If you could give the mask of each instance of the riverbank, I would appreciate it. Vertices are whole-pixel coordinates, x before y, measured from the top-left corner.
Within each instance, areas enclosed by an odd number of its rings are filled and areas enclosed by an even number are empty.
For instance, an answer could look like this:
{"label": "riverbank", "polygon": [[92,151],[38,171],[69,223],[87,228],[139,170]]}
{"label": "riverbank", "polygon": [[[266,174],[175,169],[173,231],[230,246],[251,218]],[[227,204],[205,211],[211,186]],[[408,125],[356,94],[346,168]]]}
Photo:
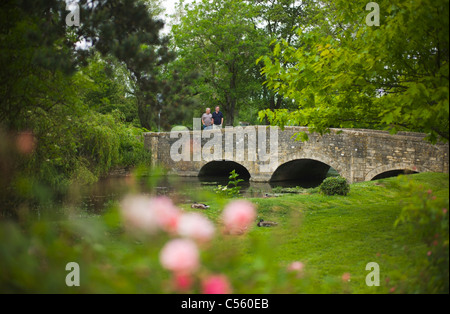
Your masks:
{"label": "riverbank", "polygon": [[[275,245],[270,248],[270,253],[273,259],[281,263],[287,263],[298,260],[305,264],[312,277],[311,284],[323,287],[329,282],[334,282],[344,274],[351,274],[347,289],[354,293],[377,293],[400,292],[412,293],[420,277],[420,272],[429,250],[418,233],[410,232],[410,227],[404,223],[394,228],[394,224],[400,215],[402,207],[411,202],[412,196],[402,189],[397,178],[390,178],[382,180],[352,184],[349,196],[327,196],[317,193],[317,189],[304,190],[299,194],[289,194],[279,197],[250,199],[258,208],[258,216],[266,220],[279,222],[276,228],[252,228],[250,234],[268,241],[275,241]],[[447,174],[431,173],[424,173],[407,176],[416,184],[421,185],[423,189],[432,191],[437,200],[448,205],[449,193]],[[381,287],[369,287],[364,283],[368,272],[365,268],[369,262],[377,262],[380,266]],[[211,210],[206,213],[208,217],[218,223],[222,204],[210,202]],[[250,264],[255,263],[252,259],[252,247],[246,247],[247,257]],[[332,293],[333,285],[328,285]]]}
{"label": "riverbank", "polygon": [[[255,205],[257,218],[243,235],[230,235],[225,232],[222,220],[224,208],[233,200],[220,198],[209,189],[181,190],[171,197],[176,206],[187,212],[200,212],[212,222],[214,234],[208,242],[198,244],[198,271],[184,283],[187,287],[180,287],[170,272],[162,267],[160,258],[162,247],[180,237],[173,231],[155,233],[151,230],[138,230],[126,228],[119,204],[122,196],[104,203],[104,211],[95,213],[85,208],[66,207],[65,211],[57,203],[47,210],[64,211],[56,219],[43,215],[27,220],[24,215],[19,222],[0,221],[0,290],[5,292],[78,293],[172,293],[176,292],[201,293],[201,280],[217,274],[228,281],[234,293],[440,293],[448,291],[448,174],[423,173],[414,175],[353,184],[348,196],[327,196],[319,194],[316,189],[304,189],[299,193],[266,198],[245,198]],[[422,227],[408,223],[401,223],[395,228],[395,223],[406,207],[436,214],[440,225],[430,225],[431,242]],[[82,285],[75,290],[64,283],[66,265],[75,261],[80,267]],[[380,286],[366,286],[366,278],[370,272],[365,268],[370,262],[379,265]],[[187,198],[211,205],[207,210],[193,210]],[[275,228],[256,227],[256,221],[262,219],[279,223]],[[138,195],[135,204],[139,205],[143,199]],[[144,203],[143,213],[150,207]],[[444,285],[435,285],[436,280]]]}

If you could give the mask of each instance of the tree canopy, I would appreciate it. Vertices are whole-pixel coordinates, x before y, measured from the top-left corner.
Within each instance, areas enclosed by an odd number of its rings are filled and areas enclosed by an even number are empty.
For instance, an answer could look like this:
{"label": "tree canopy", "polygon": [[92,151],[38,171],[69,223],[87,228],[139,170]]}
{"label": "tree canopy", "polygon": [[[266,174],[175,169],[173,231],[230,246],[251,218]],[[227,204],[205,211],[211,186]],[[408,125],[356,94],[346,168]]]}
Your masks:
{"label": "tree canopy", "polygon": [[301,125],[310,127],[312,131],[325,132],[331,127],[388,129],[392,132],[403,130],[425,132],[431,142],[436,142],[439,138],[448,142],[449,126],[449,30],[448,26],[449,6],[448,0],[404,1],[378,1],[380,9],[380,26],[370,26],[366,24],[366,16],[371,12],[366,10],[366,1],[317,1],[313,3],[316,14],[309,19],[308,25],[297,29],[297,39],[290,43],[284,38],[272,43],[273,53],[261,58],[264,63],[263,73],[268,87],[294,102],[299,109],[293,110],[267,110],[260,113],[260,118],[268,118],[274,125]]}
{"label": "tree canopy", "polygon": [[65,19],[70,13],[64,0],[4,0],[0,4],[0,127],[7,135],[13,137],[25,132],[31,133],[37,145],[32,155],[14,160],[18,164],[14,166],[23,171],[14,178],[9,178],[15,185],[30,186],[32,180],[37,179],[56,187],[66,186],[73,181],[90,183],[116,166],[131,166],[148,160],[143,144],[137,137],[143,130],[134,126],[150,128],[156,125],[153,108],[159,96],[172,91],[160,77],[164,65],[174,58],[174,53],[168,48],[169,38],[159,34],[165,23],[157,17],[161,12],[156,1],[128,0],[105,0],[97,1],[81,0],[75,3],[80,7],[80,25],[68,26]]}
{"label": "tree canopy", "polygon": [[232,126],[238,109],[253,102],[254,90],[261,90],[259,75],[254,62],[260,55],[266,53],[268,41],[261,29],[256,28],[257,13],[254,6],[242,0],[216,0],[210,1],[204,0],[187,7],[186,14],[181,18],[181,22],[173,27],[174,42],[179,58],[178,62],[184,73],[197,72],[197,77],[191,85],[193,94],[201,96],[201,102],[208,106],[221,105],[226,113],[226,124]]}

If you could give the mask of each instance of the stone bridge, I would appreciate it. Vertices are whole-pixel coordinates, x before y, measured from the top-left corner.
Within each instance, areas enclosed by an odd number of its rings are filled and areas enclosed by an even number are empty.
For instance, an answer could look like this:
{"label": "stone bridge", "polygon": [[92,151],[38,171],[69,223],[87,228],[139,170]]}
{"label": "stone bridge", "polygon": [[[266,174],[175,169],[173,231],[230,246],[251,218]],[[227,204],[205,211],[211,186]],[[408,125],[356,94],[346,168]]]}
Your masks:
{"label": "stone bridge", "polygon": [[234,169],[243,177],[258,182],[270,182],[314,177],[324,179],[331,167],[350,182],[370,181],[374,179],[403,173],[426,172],[449,173],[449,145],[440,143],[433,145],[426,141],[425,134],[405,132],[392,135],[384,131],[356,129],[331,129],[329,134],[308,134],[309,140],[305,142],[294,140],[299,132],[307,132],[307,128],[299,127],[287,127],[283,130],[266,126],[238,127],[215,131],[185,131],[161,133],[145,133],[145,147],[151,151],[153,164],[161,166],[180,176],[190,176],[225,175]]}

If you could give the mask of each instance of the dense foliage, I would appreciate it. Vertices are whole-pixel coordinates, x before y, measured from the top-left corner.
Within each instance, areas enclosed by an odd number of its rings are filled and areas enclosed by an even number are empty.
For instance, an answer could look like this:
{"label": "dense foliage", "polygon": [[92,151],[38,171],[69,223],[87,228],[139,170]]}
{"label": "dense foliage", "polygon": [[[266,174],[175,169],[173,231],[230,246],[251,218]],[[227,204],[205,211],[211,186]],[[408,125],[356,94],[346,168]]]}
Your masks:
{"label": "dense foliage", "polygon": [[179,5],[179,22],[173,26],[174,46],[178,53],[178,57],[174,65],[179,71],[181,76],[191,75],[192,80],[189,86],[187,97],[191,99],[198,106],[194,111],[194,116],[200,116],[202,110],[206,107],[220,106],[225,113],[225,125],[237,125],[240,120],[257,125],[258,111],[264,108],[276,109],[292,107],[292,103],[273,92],[263,85],[264,77],[260,74],[261,66],[255,63],[260,56],[267,54],[272,50],[269,44],[273,39],[285,38],[289,40],[294,39],[296,35],[292,28],[296,25],[302,25],[307,18],[304,4],[294,0],[270,1],[217,0],[211,1],[201,0],[185,6]]}
{"label": "dense foliage", "polygon": [[449,204],[448,199],[444,199],[438,198],[433,190],[425,188],[416,182],[402,178],[400,186],[407,193],[411,194],[411,201],[403,203],[402,211],[395,224],[397,226],[401,224],[409,224],[411,233],[419,234],[428,249],[427,255],[423,258],[421,266],[422,271],[415,284],[417,293],[449,293],[449,219],[448,208]]}
{"label": "dense foliage", "polygon": [[[154,3],[137,0],[120,0],[98,1],[94,7],[90,1],[79,1],[82,19],[80,27],[66,25],[66,17],[69,13],[65,1],[57,0],[34,1],[8,0],[0,3],[0,48],[2,52],[0,56],[0,127],[4,130],[1,140],[7,143],[9,137],[13,142],[24,134],[31,134],[34,144],[31,155],[15,161],[15,166],[22,170],[19,181],[40,182],[57,189],[63,188],[72,183],[91,183],[115,167],[129,167],[149,162],[149,155],[144,149],[141,134],[147,128],[156,127],[157,122],[151,107],[157,97],[158,92],[162,93],[166,90],[158,77],[162,66],[174,57],[167,47],[168,39],[158,35],[164,23],[155,16],[162,11]],[[5,150],[13,148],[14,144],[5,146]]]}
{"label": "dense foliage", "polygon": [[298,109],[293,111],[283,110],[268,110],[260,113],[261,118],[267,117],[271,123],[279,125],[298,125],[309,126],[312,131],[325,132],[331,127],[382,128],[396,132],[400,130],[426,132],[430,141],[435,142],[439,139],[447,141],[449,132],[449,0],[431,1],[377,1],[380,8],[380,26],[370,26],[366,24],[366,16],[371,12],[365,10],[367,1],[343,1],[317,1],[312,4],[321,10],[312,10],[317,15],[311,16],[307,25],[297,28],[297,41],[289,42],[284,39],[273,42],[273,53],[262,58],[265,66],[262,72],[267,78],[266,84],[271,89],[295,102]]}
{"label": "dense foliage", "polygon": [[344,196],[348,194],[350,190],[350,187],[346,179],[342,177],[327,177],[322,183],[319,188],[319,189],[323,194],[328,195],[342,195]]}

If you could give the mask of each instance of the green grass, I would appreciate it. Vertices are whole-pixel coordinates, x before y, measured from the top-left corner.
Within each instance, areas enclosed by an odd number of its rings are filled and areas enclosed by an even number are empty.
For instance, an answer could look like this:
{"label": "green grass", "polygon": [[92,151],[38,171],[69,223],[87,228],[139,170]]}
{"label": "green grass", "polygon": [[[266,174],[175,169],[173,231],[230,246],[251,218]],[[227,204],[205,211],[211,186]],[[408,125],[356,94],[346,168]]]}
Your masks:
{"label": "green grass", "polygon": [[[394,223],[400,214],[402,202],[409,202],[410,195],[401,192],[398,178],[352,184],[349,196],[326,196],[318,193],[304,194],[291,194],[276,198],[260,199],[250,199],[258,207],[258,216],[267,220],[277,221],[280,225],[275,228],[252,228],[248,236],[262,239],[271,245],[271,258],[283,264],[298,260],[305,263],[311,276],[313,285],[340,279],[343,273],[351,273],[351,279],[348,286],[352,293],[384,293],[396,285],[396,280],[405,282],[417,280],[420,261],[426,256],[427,248],[418,235],[410,232],[408,226],[402,224],[394,229]],[[449,200],[448,174],[422,173],[408,177],[421,184],[426,189],[431,189],[436,197]],[[380,266],[381,287],[367,287],[364,280],[369,272],[365,268],[368,262],[377,262]],[[211,200],[211,210],[203,211],[210,219],[218,222],[224,202]],[[253,263],[251,245],[243,240],[241,245],[245,246],[249,265]]]}

